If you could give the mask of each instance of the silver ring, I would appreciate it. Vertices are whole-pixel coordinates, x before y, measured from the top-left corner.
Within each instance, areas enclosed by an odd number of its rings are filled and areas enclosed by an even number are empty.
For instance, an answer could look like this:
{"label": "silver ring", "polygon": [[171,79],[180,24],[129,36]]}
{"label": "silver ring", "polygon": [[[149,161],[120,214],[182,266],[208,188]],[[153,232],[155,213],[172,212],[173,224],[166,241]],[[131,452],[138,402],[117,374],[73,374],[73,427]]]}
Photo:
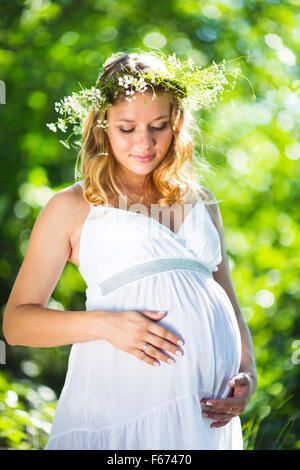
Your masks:
{"label": "silver ring", "polygon": [[143,347],[144,351],[145,350],[147,349],[149,345],[147,344],[146,343]]}

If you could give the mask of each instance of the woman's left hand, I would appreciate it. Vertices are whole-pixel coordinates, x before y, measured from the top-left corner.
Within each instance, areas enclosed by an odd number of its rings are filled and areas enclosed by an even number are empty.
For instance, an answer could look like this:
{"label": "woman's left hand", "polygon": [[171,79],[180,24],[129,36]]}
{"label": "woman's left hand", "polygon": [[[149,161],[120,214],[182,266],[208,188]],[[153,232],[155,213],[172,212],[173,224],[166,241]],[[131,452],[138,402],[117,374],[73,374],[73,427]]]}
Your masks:
{"label": "woman's left hand", "polygon": [[[249,374],[243,373],[239,373],[231,379],[228,383],[232,390],[230,392],[227,398],[223,399],[214,399],[204,398],[200,401],[204,418],[208,418],[214,420],[209,427],[221,427],[229,423],[231,419],[239,415],[243,412],[256,388],[253,380]],[[207,404],[211,402],[211,406]]]}

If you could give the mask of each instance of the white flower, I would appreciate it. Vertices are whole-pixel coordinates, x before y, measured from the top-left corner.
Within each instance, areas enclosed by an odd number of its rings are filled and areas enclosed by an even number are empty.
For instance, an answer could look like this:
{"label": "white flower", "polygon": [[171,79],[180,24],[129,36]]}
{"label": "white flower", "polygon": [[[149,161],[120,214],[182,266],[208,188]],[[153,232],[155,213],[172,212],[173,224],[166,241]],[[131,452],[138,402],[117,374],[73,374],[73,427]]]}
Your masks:
{"label": "white flower", "polygon": [[78,126],[73,126],[73,130],[75,135],[81,134],[82,131],[80,126],[76,125]]}
{"label": "white flower", "polygon": [[123,78],[125,83],[129,85],[132,84],[132,83],[134,79],[134,77],[130,75],[124,75],[124,77]]}
{"label": "white flower", "polygon": [[60,118],[58,120],[58,125],[57,123],[58,128],[64,132],[66,132],[67,127],[65,123],[65,121]]}
{"label": "white flower", "polygon": [[102,128],[106,130],[107,130],[109,126],[108,125],[107,120],[104,119],[103,121],[100,119],[98,119],[97,122],[96,127]]}
{"label": "white flower", "polygon": [[195,63],[192,58],[189,58],[188,60],[188,64],[191,70],[194,70],[195,66],[194,68]]}
{"label": "white flower", "polygon": [[55,108],[56,112],[60,112],[58,113],[63,114],[64,110],[63,112],[63,107],[62,103],[56,102],[55,104]]}
{"label": "white flower", "polygon": [[147,90],[147,84],[144,79],[143,77],[142,77],[138,79],[136,78],[134,79],[133,86],[134,86],[136,91],[142,93]]}
{"label": "white flower", "polygon": [[49,129],[53,131],[53,132],[57,132],[57,131],[56,127],[54,123],[48,123],[46,124],[49,128]]}
{"label": "white flower", "polygon": [[168,63],[173,67],[176,69],[180,69],[181,68],[181,64],[179,59],[177,59],[176,54],[177,53],[173,53],[173,55],[169,55],[167,59]]}

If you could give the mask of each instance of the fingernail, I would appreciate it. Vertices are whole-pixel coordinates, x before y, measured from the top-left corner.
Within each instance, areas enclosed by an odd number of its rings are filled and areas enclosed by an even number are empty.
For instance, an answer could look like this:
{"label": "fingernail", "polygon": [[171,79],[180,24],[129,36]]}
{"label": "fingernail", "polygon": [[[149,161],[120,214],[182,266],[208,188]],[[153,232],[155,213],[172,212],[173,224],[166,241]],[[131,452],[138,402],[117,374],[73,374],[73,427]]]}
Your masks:
{"label": "fingernail", "polygon": [[166,312],[164,311],[158,311],[160,312],[156,312],[156,314],[166,314]]}
{"label": "fingernail", "polygon": [[207,401],[206,404],[208,406],[213,406],[213,404],[209,401]]}
{"label": "fingernail", "polygon": [[185,344],[180,340],[178,340],[177,343],[178,345],[182,346]]}
{"label": "fingernail", "polygon": [[202,413],[203,417],[206,417],[204,418],[208,417],[208,414],[204,412]]}
{"label": "fingernail", "polygon": [[235,385],[235,380],[231,380],[229,383],[232,385]]}

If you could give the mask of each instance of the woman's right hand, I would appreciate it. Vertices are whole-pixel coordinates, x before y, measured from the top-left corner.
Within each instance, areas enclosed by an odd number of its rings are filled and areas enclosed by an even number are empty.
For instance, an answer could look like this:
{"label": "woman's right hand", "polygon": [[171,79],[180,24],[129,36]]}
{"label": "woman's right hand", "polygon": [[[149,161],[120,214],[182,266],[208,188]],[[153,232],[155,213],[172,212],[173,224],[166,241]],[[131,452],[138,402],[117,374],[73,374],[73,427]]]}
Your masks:
{"label": "woman's right hand", "polygon": [[[178,350],[181,354],[176,355],[182,355],[183,353],[176,343],[181,340],[183,346],[181,338],[162,326],[155,323],[155,321],[161,320],[166,312],[157,312],[138,310],[127,310],[129,311],[108,312],[105,339],[114,346],[126,352],[131,354],[149,364],[157,367],[161,364],[157,361],[159,360],[170,364],[175,362],[173,358],[162,351],[163,349],[175,355]],[[149,345],[146,349],[142,349],[145,344]]]}

